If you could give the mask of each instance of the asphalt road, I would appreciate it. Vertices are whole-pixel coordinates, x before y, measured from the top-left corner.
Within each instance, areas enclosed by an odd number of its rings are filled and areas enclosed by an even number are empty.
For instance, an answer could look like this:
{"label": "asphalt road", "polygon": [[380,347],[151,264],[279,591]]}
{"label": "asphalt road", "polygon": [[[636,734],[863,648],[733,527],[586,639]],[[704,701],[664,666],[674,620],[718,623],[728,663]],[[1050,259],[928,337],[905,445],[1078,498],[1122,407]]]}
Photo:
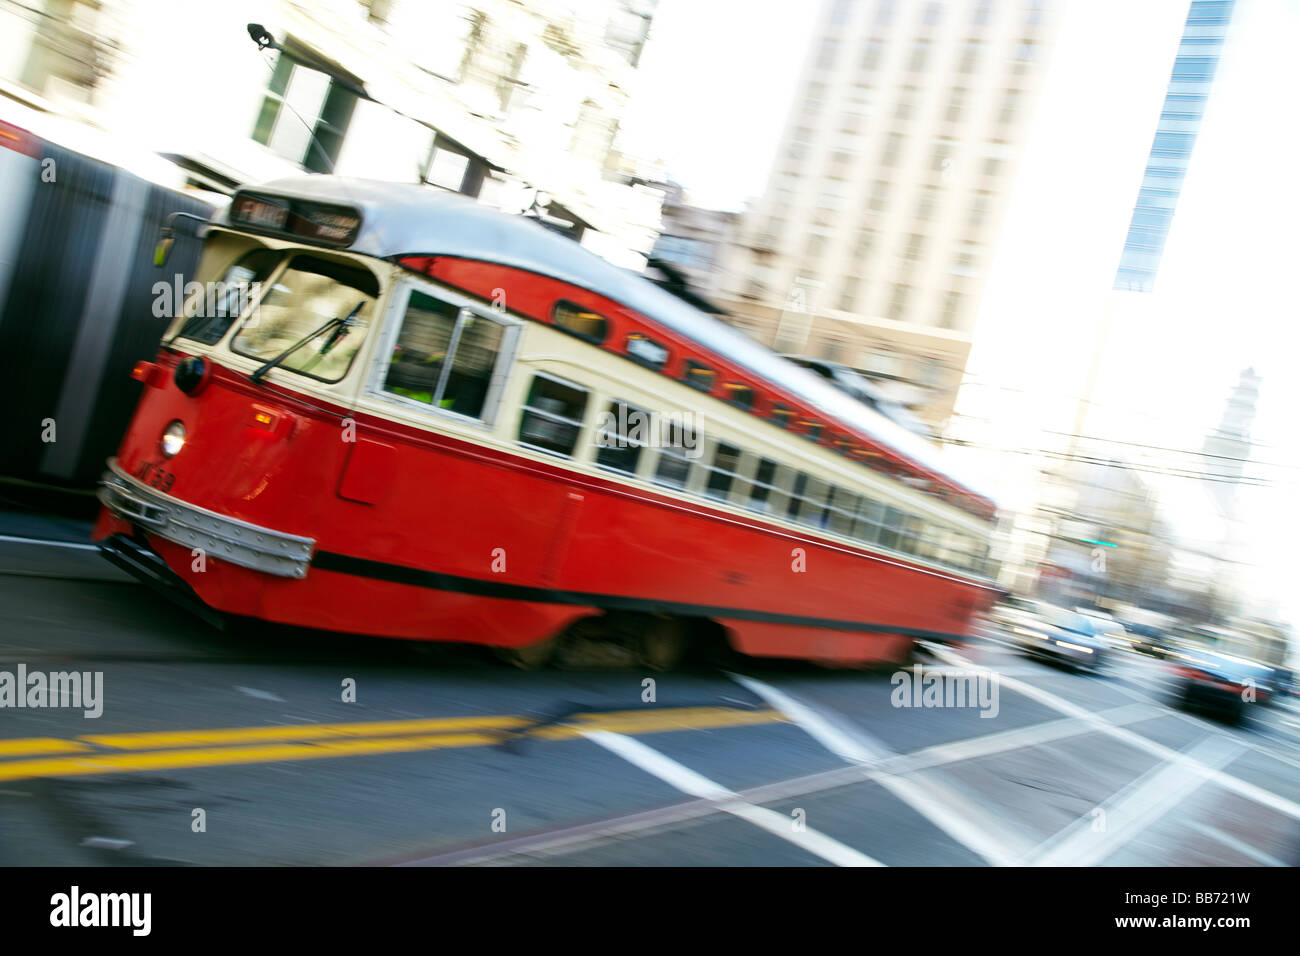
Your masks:
{"label": "asphalt road", "polygon": [[1290,705],[1252,709],[1247,725],[1233,728],[1175,709],[1162,663],[1129,655],[1100,677],[1076,674],[1020,658],[995,635],[934,659],[921,674],[976,674],[990,694],[980,706],[898,706],[898,676],[751,660],[663,675],[620,670],[518,672],[479,649],[380,641],[264,626],[218,633],[143,588],[102,572],[98,556],[74,544],[38,545],[15,536],[0,541],[0,672],[102,672],[102,715],[71,708],[0,708],[0,865],[336,864],[649,865],[1293,865],[1300,860],[1300,713]]}

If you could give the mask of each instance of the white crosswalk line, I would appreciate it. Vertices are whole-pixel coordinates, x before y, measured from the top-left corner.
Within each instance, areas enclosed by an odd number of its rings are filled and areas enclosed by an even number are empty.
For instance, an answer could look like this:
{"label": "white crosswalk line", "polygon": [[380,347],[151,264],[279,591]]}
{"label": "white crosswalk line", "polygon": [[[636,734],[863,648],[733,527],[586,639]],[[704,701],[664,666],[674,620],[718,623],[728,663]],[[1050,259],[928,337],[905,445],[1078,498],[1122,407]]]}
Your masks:
{"label": "white crosswalk line", "polygon": [[811,706],[770,685],[752,678],[733,674],[733,678],[783,714],[831,752],[847,762],[861,767],[865,778],[880,785],[966,848],[994,865],[1011,865],[1018,856],[1017,842],[980,809],[936,779],[927,777],[923,786],[896,773],[881,769],[882,762],[901,759],[884,744],[857,728],[843,728]]}
{"label": "white crosswalk line", "polygon": [[[1197,766],[1217,768],[1225,765],[1246,750],[1241,745],[1217,735],[1203,739],[1187,752],[1187,761],[1166,763],[1151,770],[1106,801],[1098,808],[1105,816],[1087,814],[1045,842],[1023,862],[1035,866],[1093,866],[1100,863],[1166,814],[1206,783],[1208,778],[1197,770]],[[1105,823],[1102,828],[1094,827],[1097,819]]]}
{"label": "white crosswalk line", "polygon": [[[1125,728],[1116,726],[1100,715],[1089,711],[1056,695],[1014,678],[1001,677],[1000,687],[1018,692],[1062,713],[1088,721],[1100,732],[1169,761],[1186,764],[1218,785],[1248,799],[1295,819],[1300,819],[1300,804],[1213,767],[1208,766],[1189,756]],[[997,673],[944,648],[934,647],[932,652],[950,661],[975,670]]]}
{"label": "white crosswalk line", "polygon": [[708,779],[632,737],[604,730],[583,730],[583,736],[687,794],[714,801],[719,810],[745,820],[838,866],[865,867],[884,866],[879,861],[805,825],[802,829],[796,828],[794,820],[774,811],[745,802],[738,794]]}

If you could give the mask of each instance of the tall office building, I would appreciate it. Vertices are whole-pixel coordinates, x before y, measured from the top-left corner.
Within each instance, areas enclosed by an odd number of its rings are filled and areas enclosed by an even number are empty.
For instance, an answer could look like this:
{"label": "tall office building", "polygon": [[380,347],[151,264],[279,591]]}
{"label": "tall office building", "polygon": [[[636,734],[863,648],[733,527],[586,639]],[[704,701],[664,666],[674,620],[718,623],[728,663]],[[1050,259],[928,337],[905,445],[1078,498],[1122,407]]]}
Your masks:
{"label": "tall office building", "polygon": [[1115,279],[1114,289],[1146,292],[1151,291],[1177,205],[1233,11],[1234,0],[1197,0],[1191,3],[1157,128]]}
{"label": "tall office building", "polygon": [[1045,70],[1056,10],[1044,0],[831,0],[823,11],[765,193],[746,214],[723,285],[724,304],[751,335],[779,350],[840,361],[868,373],[933,426],[940,426],[950,413],[969,352],[972,329],[1026,125]]}

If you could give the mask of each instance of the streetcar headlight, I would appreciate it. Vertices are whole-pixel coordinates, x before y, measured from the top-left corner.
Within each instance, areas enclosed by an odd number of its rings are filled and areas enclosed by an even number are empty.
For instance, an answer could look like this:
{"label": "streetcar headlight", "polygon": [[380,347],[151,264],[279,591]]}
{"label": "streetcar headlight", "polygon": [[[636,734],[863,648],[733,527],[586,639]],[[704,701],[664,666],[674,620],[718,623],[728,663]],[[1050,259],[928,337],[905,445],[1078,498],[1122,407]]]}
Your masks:
{"label": "streetcar headlight", "polygon": [[186,440],[186,429],[181,421],[175,420],[166,427],[161,438],[160,445],[162,453],[168,458],[172,457],[182,449]]}

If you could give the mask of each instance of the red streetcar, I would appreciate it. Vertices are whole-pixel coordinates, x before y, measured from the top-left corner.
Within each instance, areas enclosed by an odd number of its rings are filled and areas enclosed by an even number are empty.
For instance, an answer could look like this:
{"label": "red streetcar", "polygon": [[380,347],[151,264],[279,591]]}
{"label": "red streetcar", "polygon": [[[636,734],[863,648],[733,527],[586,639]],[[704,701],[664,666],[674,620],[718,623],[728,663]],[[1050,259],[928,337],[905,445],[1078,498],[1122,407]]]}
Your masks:
{"label": "red streetcar", "polygon": [[133,374],[146,385],[131,425],[103,479],[96,537],[109,559],[209,611],[344,632],[492,645],[522,664],[541,663],[566,633],[631,642],[647,663],[667,666],[692,639],[721,636],[742,653],[848,663],[901,661],[917,637],[962,638],[998,594],[988,556],[994,505],[935,466],[925,442],[640,275],[621,270],[536,222],[424,188],[310,175],[246,189],[208,226],[197,282],[152,362],[141,362]]}

